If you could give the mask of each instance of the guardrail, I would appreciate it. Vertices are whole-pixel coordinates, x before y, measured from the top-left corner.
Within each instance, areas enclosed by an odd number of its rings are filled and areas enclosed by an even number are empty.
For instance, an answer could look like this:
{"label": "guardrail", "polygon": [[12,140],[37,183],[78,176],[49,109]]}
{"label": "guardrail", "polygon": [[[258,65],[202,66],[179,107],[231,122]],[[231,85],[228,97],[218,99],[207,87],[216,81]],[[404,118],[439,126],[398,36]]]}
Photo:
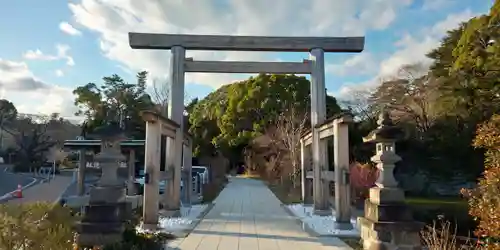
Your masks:
{"label": "guardrail", "polygon": [[192,196],[194,200],[200,202],[203,198],[203,188],[202,177],[199,173],[194,176],[192,176]]}

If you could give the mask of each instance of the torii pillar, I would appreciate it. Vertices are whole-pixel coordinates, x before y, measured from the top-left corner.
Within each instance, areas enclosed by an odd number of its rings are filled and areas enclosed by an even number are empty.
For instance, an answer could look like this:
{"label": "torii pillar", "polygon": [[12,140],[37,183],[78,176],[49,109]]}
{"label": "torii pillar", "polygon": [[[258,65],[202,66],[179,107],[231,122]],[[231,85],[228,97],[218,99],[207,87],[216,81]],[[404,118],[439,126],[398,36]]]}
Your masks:
{"label": "torii pillar", "polygon": [[178,214],[177,212],[180,211],[180,194],[181,172],[183,159],[182,158],[184,134],[184,126],[183,122],[184,118],[184,79],[185,73],[184,69],[185,53],[185,49],[180,46],[173,46],[171,49],[170,74],[170,92],[168,109],[168,118],[178,124],[179,124],[179,128],[176,131],[175,139],[167,138],[167,146],[166,163],[167,165],[165,169],[169,174],[169,178],[174,181],[168,181],[165,191],[165,205],[164,209],[173,215]]}
{"label": "torii pillar", "polygon": [[320,215],[329,215],[330,213],[328,201],[329,183],[323,178],[322,173],[328,170],[327,159],[328,159],[327,144],[325,140],[321,140],[318,129],[316,127],[324,122],[326,118],[326,99],[325,76],[324,54],[324,50],[320,48],[315,48],[310,51],[311,71],[311,116],[312,138],[312,154],[313,176],[313,205],[314,213]]}

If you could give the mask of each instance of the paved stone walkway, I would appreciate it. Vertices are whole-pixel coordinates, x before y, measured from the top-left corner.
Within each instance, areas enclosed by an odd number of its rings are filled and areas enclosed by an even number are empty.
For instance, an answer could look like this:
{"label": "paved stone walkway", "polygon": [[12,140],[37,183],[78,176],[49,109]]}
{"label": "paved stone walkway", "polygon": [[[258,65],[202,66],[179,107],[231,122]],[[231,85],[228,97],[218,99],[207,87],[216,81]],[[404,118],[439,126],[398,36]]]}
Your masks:
{"label": "paved stone walkway", "polygon": [[56,175],[56,177],[48,182],[37,184],[23,191],[23,198],[14,198],[8,201],[9,204],[17,204],[33,202],[55,202],[62,194],[72,181],[72,176]]}
{"label": "paved stone walkway", "polygon": [[314,237],[303,231],[300,225],[295,218],[291,216],[281,207],[280,202],[268,188],[261,181],[234,177],[215,201],[215,205],[188,237],[170,242],[167,247],[172,250],[213,250],[217,249],[226,250],[328,250],[352,249],[338,238]]}

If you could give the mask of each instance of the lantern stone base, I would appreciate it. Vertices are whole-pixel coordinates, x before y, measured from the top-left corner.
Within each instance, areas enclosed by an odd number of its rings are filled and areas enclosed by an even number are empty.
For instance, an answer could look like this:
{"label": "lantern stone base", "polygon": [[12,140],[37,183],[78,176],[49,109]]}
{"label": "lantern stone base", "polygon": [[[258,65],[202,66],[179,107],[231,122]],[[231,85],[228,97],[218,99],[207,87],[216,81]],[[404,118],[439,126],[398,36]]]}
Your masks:
{"label": "lantern stone base", "polygon": [[358,220],[358,224],[360,225],[361,237],[363,241],[363,249],[368,250],[418,250],[422,249],[419,234],[422,224],[417,222],[375,222],[361,216]]}
{"label": "lantern stone base", "polygon": [[386,187],[382,188],[378,187],[374,187],[369,189],[369,198],[371,202],[375,204],[399,202],[403,203],[405,199],[404,192],[404,191],[398,188],[390,188]]}
{"label": "lantern stone base", "polygon": [[411,211],[408,206],[404,203],[404,194],[402,190],[395,188],[381,188],[377,187],[370,189],[370,199],[365,200],[365,213],[364,217],[359,217],[358,222],[364,249],[367,250],[413,250],[422,249],[419,234],[424,223],[414,221],[412,215]]}

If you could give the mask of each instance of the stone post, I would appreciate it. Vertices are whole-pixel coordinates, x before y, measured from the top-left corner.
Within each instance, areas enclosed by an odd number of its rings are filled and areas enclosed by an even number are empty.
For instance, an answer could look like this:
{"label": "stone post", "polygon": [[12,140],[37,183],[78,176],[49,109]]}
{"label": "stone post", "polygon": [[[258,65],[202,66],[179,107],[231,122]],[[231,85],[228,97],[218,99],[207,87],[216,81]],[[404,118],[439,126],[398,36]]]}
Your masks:
{"label": "stone post", "polygon": [[348,127],[352,120],[352,116],[348,115],[343,116],[334,120],[334,162],[335,169],[334,173],[335,183],[335,209],[336,227],[339,229],[352,229],[351,218],[351,196],[349,178],[350,169],[349,168],[349,138]]}
{"label": "stone post", "polygon": [[78,196],[82,196],[85,195],[85,173],[87,161],[86,160],[86,152],[84,149],[80,149],[82,150],[79,150],[79,162],[77,180],[77,194]]}
{"label": "stone post", "polygon": [[312,138],[313,182],[314,214],[325,215],[330,214],[328,200],[328,181],[322,179],[322,175],[323,171],[327,171],[327,145],[325,140],[321,140],[319,136],[319,132],[316,126],[323,123],[326,118],[326,97],[324,63],[324,50],[320,48],[315,48],[310,51],[310,59],[312,67],[311,72],[311,116]]}
{"label": "stone post", "polygon": [[168,107],[168,118],[177,123],[180,127],[177,129],[175,139],[167,138],[167,149],[169,153],[167,155],[167,167],[173,169],[165,171],[172,171],[172,181],[167,182],[165,193],[165,209],[173,214],[177,211],[180,211],[180,186],[182,162],[182,156],[184,133],[184,127],[183,123],[184,119],[184,79],[185,74],[184,70],[185,56],[185,49],[180,46],[173,46],[171,49],[170,74],[170,95]]}
{"label": "stone post", "polygon": [[414,221],[410,209],[406,206],[404,194],[403,190],[399,189],[393,174],[395,163],[402,159],[395,153],[395,142],[403,136],[402,131],[395,127],[389,117],[388,112],[382,112],[378,121],[379,127],[370,133],[364,140],[366,142],[371,142],[376,144],[376,154],[370,159],[378,165],[376,165],[380,172],[378,180],[376,182],[376,187],[371,188],[369,192],[369,199],[365,200],[365,216],[358,218],[364,249],[371,250],[421,249],[419,232],[424,224]]}
{"label": "stone post", "polygon": [[127,193],[129,196],[134,195],[136,194],[135,185],[134,186],[135,176],[135,162],[136,158],[135,155],[135,151],[134,149],[130,149],[129,153],[128,166],[128,172]]}

